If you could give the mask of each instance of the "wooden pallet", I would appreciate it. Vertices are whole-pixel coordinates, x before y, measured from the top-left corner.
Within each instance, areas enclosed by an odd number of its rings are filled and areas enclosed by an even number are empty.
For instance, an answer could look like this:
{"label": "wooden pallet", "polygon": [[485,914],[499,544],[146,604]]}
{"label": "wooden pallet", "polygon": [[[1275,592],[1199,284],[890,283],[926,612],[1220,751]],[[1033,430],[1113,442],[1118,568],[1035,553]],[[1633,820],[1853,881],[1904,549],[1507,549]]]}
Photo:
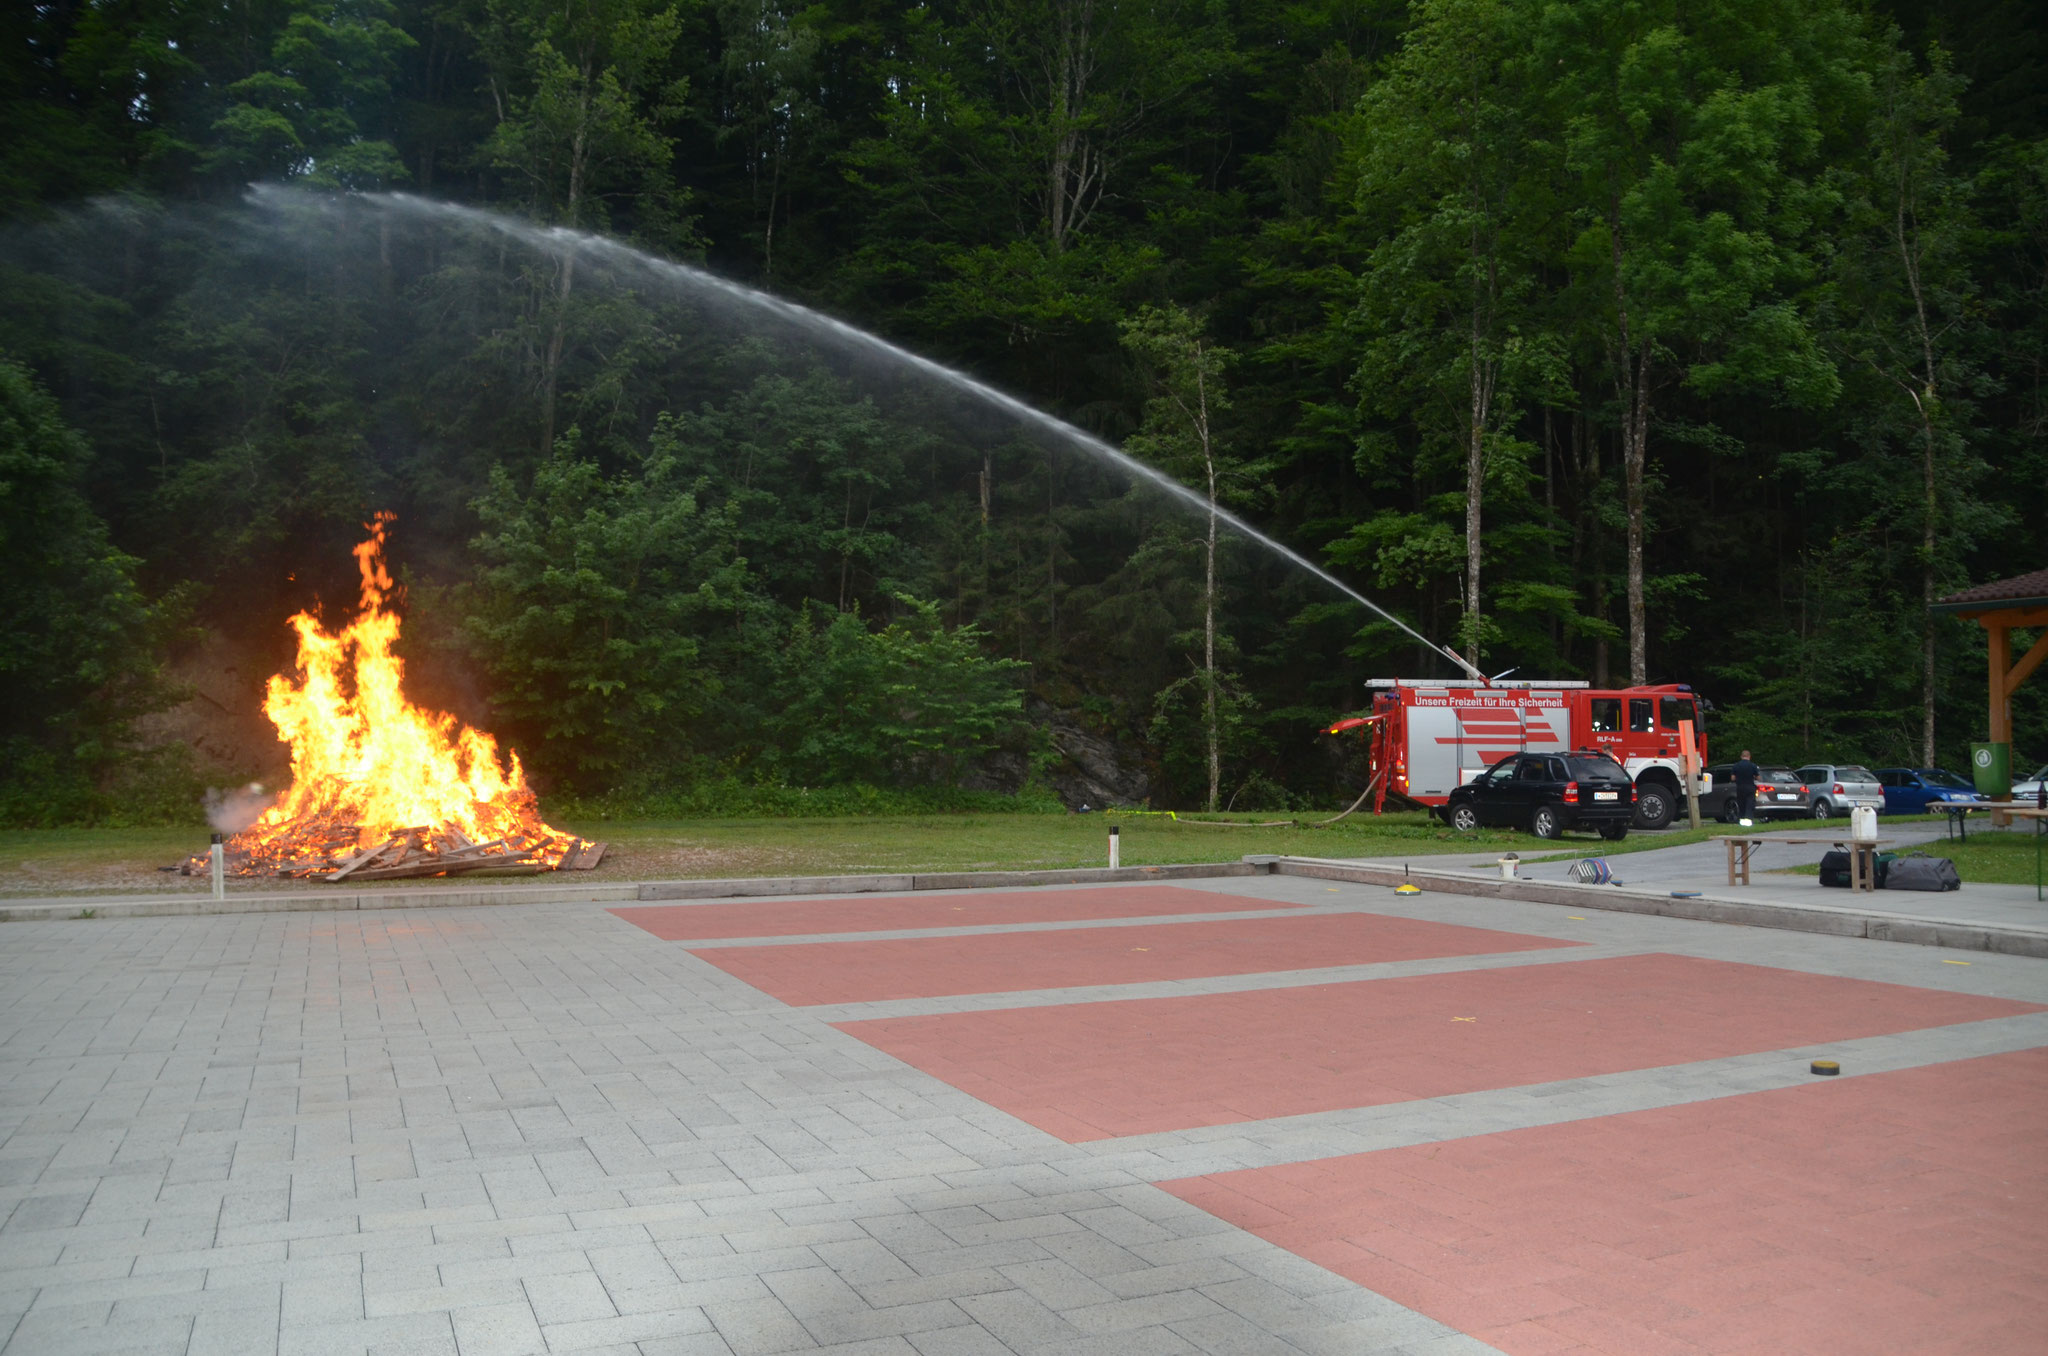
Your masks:
{"label": "wooden pallet", "polygon": [[[603,859],[609,844],[574,838],[564,840],[543,835],[530,839],[521,835],[476,844],[453,827],[413,826],[390,832],[383,842],[357,851],[355,837],[332,834],[311,846],[317,854],[264,867],[244,861],[235,876],[259,874],[340,883],[457,875],[483,871],[533,875],[549,870],[592,870]],[[206,856],[196,856],[179,868],[187,874],[205,874],[209,865]],[[561,855],[553,869],[543,863],[559,851]]]}

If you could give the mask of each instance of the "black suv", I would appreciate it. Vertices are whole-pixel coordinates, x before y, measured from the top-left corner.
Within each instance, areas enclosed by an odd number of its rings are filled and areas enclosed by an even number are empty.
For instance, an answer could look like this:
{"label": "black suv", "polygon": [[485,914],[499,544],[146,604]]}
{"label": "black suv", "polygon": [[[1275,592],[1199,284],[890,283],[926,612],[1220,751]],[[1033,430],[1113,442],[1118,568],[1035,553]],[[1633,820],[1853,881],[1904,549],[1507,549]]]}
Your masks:
{"label": "black suv", "polygon": [[1604,839],[1624,839],[1634,815],[1634,788],[1626,771],[1616,760],[1602,752],[1579,751],[1562,754],[1519,753],[1505,758],[1466,785],[1454,789],[1440,813],[1447,825],[1464,832],[1482,825],[1524,827],[1540,838],[1553,838],[1567,828],[1596,828]]}

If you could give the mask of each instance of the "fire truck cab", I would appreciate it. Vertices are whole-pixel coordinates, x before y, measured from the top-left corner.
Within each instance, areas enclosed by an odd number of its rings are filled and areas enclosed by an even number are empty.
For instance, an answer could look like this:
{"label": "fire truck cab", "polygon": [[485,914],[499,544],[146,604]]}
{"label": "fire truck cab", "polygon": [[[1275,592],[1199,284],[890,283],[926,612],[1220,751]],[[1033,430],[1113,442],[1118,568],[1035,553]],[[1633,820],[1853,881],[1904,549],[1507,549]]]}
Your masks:
{"label": "fire truck cab", "polygon": [[[1329,732],[1366,727],[1370,753],[1369,775],[1379,782],[1378,811],[1388,794],[1441,812],[1450,792],[1504,758],[1520,751],[1599,749],[1622,763],[1636,785],[1636,826],[1657,829],[1669,824],[1683,804],[1682,726],[1689,721],[1696,740],[1698,767],[1708,761],[1702,701],[1687,684],[1671,684],[1596,690],[1583,681],[1380,680],[1366,684],[1372,695],[1371,715],[1339,721]],[[1701,774],[1697,787],[1702,794],[1711,788],[1711,779]]]}

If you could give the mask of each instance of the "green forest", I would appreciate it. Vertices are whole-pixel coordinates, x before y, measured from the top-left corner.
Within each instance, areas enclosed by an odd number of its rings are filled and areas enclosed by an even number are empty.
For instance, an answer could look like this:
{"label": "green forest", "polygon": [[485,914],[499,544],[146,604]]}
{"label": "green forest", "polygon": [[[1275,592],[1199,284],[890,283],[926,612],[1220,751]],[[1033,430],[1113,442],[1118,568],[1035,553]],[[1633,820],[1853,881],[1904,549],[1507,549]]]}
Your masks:
{"label": "green forest", "polygon": [[[2048,566],[2048,21],[2022,0],[951,0],[902,6],[867,0],[37,0],[0,21],[0,826],[194,821],[205,788],[279,772],[239,730],[292,654],[291,614],[347,615],[365,523],[388,511],[414,694],[516,747],[543,797],[619,813],[1073,804],[1085,792],[1172,808],[1340,806],[1357,793],[1355,754],[1319,732],[1383,676],[1455,676],[1453,660],[1223,521],[1233,514],[1489,675],[1691,684],[1710,698],[1716,754],[1957,766],[1985,729],[1984,633],[1927,607],[1955,589]],[[2015,765],[2048,758],[2048,681],[2015,699]],[[1074,427],[1039,422],[895,351],[907,351]],[[1092,438],[1187,487],[1178,497],[1118,468]]]}

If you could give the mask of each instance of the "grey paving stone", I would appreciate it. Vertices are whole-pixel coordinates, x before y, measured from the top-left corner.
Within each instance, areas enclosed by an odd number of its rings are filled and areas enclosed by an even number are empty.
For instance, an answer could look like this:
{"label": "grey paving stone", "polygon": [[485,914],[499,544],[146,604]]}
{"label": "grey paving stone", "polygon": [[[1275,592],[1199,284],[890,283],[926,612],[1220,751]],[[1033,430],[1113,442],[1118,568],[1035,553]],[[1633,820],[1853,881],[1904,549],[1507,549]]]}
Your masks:
{"label": "grey paving stone", "polygon": [[1246,1277],[1246,1270],[1239,1261],[1220,1257],[1205,1257],[1158,1267],[1137,1266],[1124,1272],[1097,1273],[1102,1287],[1116,1297],[1131,1298],[1183,1289],[1197,1289],[1222,1282],[1234,1281]]}
{"label": "grey paving stone", "polygon": [[715,1330],[687,1335],[661,1337],[642,1340],[636,1345],[640,1356],[732,1356],[732,1350]]}
{"label": "grey paving stone", "polygon": [[376,1289],[365,1286],[365,1317],[374,1319],[413,1314],[428,1314],[479,1306],[505,1306],[527,1303],[528,1296],[517,1281],[496,1281],[484,1284],[450,1287],[434,1284]]}
{"label": "grey paving stone", "polygon": [[1092,1335],[1133,1331],[1158,1326],[1185,1319],[1210,1316],[1224,1312],[1224,1308],[1201,1292],[1192,1290],[1175,1290],[1135,1298],[1113,1300],[1105,1303],[1063,1311],[1062,1316],[1079,1330]]}
{"label": "grey paving stone", "polygon": [[360,1272],[348,1271],[328,1262],[325,1275],[287,1280],[283,1284],[280,1326],[287,1330],[313,1327],[356,1320],[364,1318],[363,1280]]}
{"label": "grey paving stone", "polygon": [[451,1316],[458,1350],[465,1356],[545,1356],[547,1349],[532,1308],[523,1300],[518,1302],[469,1306],[455,1309]]}
{"label": "grey paving stone", "polygon": [[1042,1352],[1057,1352],[1061,1356],[1184,1356],[1199,1350],[1186,1340],[1166,1327],[1146,1327],[1079,1339],[1036,1349]]}
{"label": "grey paving stone", "polygon": [[1014,1356],[1014,1350],[980,1326],[969,1326],[908,1335],[908,1343],[922,1356]]}
{"label": "grey paving stone", "polygon": [[830,1347],[967,1325],[973,1321],[963,1310],[945,1299],[873,1309],[867,1307],[804,1315],[800,1320],[806,1330],[822,1347]]}
{"label": "grey paving stone", "polygon": [[736,1356],[768,1356],[772,1353],[812,1349],[818,1344],[778,1299],[720,1302],[705,1306],[703,1312]]}
{"label": "grey paving stone", "polygon": [[1053,1343],[1077,1341],[1084,1335],[1060,1315],[1023,1292],[1014,1290],[959,1298],[954,1302],[978,1324],[1005,1345],[1019,1351],[1041,1348]]}
{"label": "grey paving stone", "polygon": [[92,1191],[30,1195],[18,1202],[8,1217],[0,1232],[19,1233],[55,1229],[67,1229],[81,1222],[81,1218],[92,1198]]}
{"label": "grey paving stone", "polygon": [[311,1328],[281,1330],[276,1348],[277,1356],[353,1356],[358,1353],[404,1353],[409,1356],[459,1356],[450,1316],[444,1312],[370,1319]]}
{"label": "grey paving stone", "polygon": [[1115,1294],[1067,1262],[1057,1259],[1047,1259],[1042,1261],[1014,1264],[999,1269],[1001,1274],[1046,1307],[1058,1311],[1110,1302],[1118,1298]]}
{"label": "grey paving stone", "polygon": [[1221,1313],[1175,1322],[1168,1325],[1169,1330],[1209,1356],[1298,1356],[1302,1349],[1281,1335],[1269,1331],[1234,1313]]}
{"label": "grey paving stone", "polygon": [[195,1314],[189,1336],[187,1356],[271,1356],[279,1347],[279,1329],[275,1305],[269,1308],[208,1308]]}

